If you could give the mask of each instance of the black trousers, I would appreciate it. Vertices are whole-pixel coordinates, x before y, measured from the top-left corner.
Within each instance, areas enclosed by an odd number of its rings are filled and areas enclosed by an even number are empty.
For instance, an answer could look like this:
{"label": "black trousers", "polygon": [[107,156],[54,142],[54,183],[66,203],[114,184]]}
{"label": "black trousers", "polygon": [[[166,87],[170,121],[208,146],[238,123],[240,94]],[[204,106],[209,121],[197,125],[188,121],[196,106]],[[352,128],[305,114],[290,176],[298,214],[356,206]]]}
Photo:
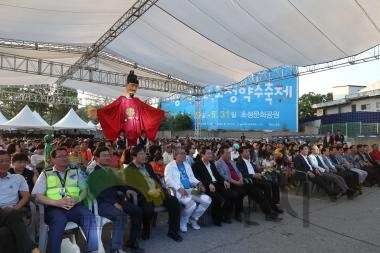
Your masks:
{"label": "black trousers", "polygon": [[211,207],[211,214],[214,222],[218,223],[221,222],[222,217],[229,217],[232,213],[234,204],[236,199],[238,199],[238,193],[235,191],[231,189],[226,189],[223,184],[216,183],[212,185],[216,186],[215,187],[215,191],[211,193],[209,189],[210,188],[206,189],[206,194],[210,196],[212,200]]}
{"label": "black trousers", "polygon": [[370,185],[379,184],[380,182],[380,169],[376,167],[362,167],[363,170],[367,171],[368,175],[366,179],[370,184]]}
{"label": "black trousers", "polygon": [[317,175],[313,178],[309,177],[309,180],[319,186],[329,195],[335,194],[335,193],[332,187],[331,182],[328,178],[323,176],[324,175]]}
{"label": "black trousers", "polygon": [[[0,227],[1,233],[0,244],[1,252],[15,252],[22,253],[31,252],[33,248],[33,243],[28,234],[24,223],[22,217],[22,212],[13,210],[11,211],[6,211],[0,210]],[[14,250],[17,249],[17,251]]]}
{"label": "black trousers", "polygon": [[234,199],[235,215],[236,216],[242,213],[243,211],[243,200],[246,194],[246,192],[243,186],[239,186],[232,183],[230,185],[231,190],[235,191],[237,193],[237,197]]}
{"label": "black trousers", "polygon": [[[253,198],[255,201],[260,207],[260,208],[263,212],[263,213],[267,214],[271,213],[270,199],[268,199],[268,198],[261,186],[258,185],[253,183],[248,183],[244,185],[244,188],[249,197]],[[266,187],[269,187],[269,183],[268,186]]]}
{"label": "black trousers", "polygon": [[[167,208],[168,212],[169,232],[171,232],[178,233],[179,229],[180,219],[180,205],[176,197],[166,194],[164,199],[163,202],[163,206]],[[147,202],[144,197],[140,198],[139,199],[139,205],[142,209],[143,215],[142,221],[143,225],[144,233],[150,233],[150,227],[151,221],[155,214],[154,210],[154,206],[155,207],[153,202]]]}
{"label": "black trousers", "polygon": [[260,179],[262,180],[257,180],[255,179],[252,183],[261,189],[262,189],[267,199],[271,206],[273,206],[280,203],[280,186],[279,184],[280,180],[276,181],[278,182],[266,180]]}
{"label": "black trousers", "polygon": [[356,189],[359,185],[359,175],[353,171],[346,169],[346,170],[337,172],[339,173],[337,174],[341,176],[345,179],[345,181],[349,188],[354,189]]}

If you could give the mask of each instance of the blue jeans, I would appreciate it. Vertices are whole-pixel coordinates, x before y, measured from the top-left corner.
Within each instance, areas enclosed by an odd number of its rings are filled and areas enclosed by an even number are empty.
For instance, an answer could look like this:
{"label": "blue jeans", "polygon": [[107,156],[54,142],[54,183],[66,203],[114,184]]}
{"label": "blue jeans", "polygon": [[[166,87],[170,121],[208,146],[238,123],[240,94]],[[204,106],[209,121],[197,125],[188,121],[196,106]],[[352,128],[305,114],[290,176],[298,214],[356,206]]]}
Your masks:
{"label": "blue jeans", "polygon": [[123,208],[123,211],[121,211],[116,208],[110,203],[98,201],[98,209],[99,215],[105,217],[110,220],[114,221],[111,243],[111,249],[121,249],[123,245],[123,241],[124,237],[125,229],[128,217],[127,214],[131,215],[130,239],[129,237],[130,242],[136,241],[139,237],[141,226],[142,212],[140,207],[136,206],[129,202],[125,201],[121,204]]}
{"label": "blue jeans", "polygon": [[48,240],[47,248],[48,252],[53,253],[61,253],[61,245],[62,239],[67,222],[71,221],[76,223],[81,226],[84,232],[85,236],[87,240],[87,248],[88,252],[98,250],[97,228],[94,214],[86,207],[82,204],[78,204],[69,210],[64,209],[50,206],[46,208],[45,213],[45,222],[49,225]]}

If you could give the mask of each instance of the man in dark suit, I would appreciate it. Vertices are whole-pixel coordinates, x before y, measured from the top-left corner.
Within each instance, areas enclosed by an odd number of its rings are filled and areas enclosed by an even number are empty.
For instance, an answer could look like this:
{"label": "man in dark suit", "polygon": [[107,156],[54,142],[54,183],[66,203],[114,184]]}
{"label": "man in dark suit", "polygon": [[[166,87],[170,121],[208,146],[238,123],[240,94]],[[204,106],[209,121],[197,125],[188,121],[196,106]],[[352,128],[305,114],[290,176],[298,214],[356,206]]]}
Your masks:
{"label": "man in dark suit", "polygon": [[327,132],[325,136],[323,141],[323,145],[324,147],[328,147],[334,145],[335,141],[334,136],[330,133],[332,132]]}
{"label": "man in dark suit", "polygon": [[213,153],[211,149],[207,147],[201,147],[199,151],[200,157],[202,158],[193,163],[192,168],[195,177],[204,185],[206,192],[212,199],[211,208],[211,212],[213,220],[214,225],[221,226],[221,221],[228,223],[230,223],[229,217],[231,216],[233,209],[233,205],[234,201],[238,198],[238,193],[231,189],[226,186],[224,178],[219,174],[213,161]]}
{"label": "man in dark suit", "polygon": [[[108,148],[103,145],[95,150],[94,155],[96,165],[93,172],[89,175],[88,180],[89,190],[97,200],[99,215],[108,218],[114,222],[111,243],[111,253],[118,253],[123,248],[131,252],[140,253],[144,253],[145,251],[139,247],[138,239],[141,229],[142,212],[140,207],[134,205],[124,198],[120,199],[119,191],[123,192],[129,198],[137,193],[124,184],[121,175],[109,167],[111,159],[111,155]],[[128,219],[129,215],[131,219],[129,238],[128,242],[123,245],[124,239],[124,234]]]}
{"label": "man in dark suit", "polygon": [[299,155],[297,155],[294,159],[294,167],[296,171],[304,172],[306,177],[312,182],[316,184],[326,191],[325,192],[330,196],[330,197],[332,201],[336,201],[337,197],[336,198],[337,193],[335,192],[334,191],[329,181],[325,177],[321,176],[318,170],[314,170],[308,161],[307,157],[309,150],[308,145],[304,144],[299,147]]}
{"label": "man in dark suit", "polygon": [[243,179],[245,189],[248,194],[256,200],[262,210],[266,215],[266,220],[277,220],[278,214],[284,211],[277,206],[279,200],[279,191],[275,195],[275,191],[272,192],[272,183],[278,187],[277,183],[265,180],[262,176],[258,171],[253,163],[251,162],[249,148],[247,147],[242,147],[238,150],[240,155],[236,163],[237,168],[241,172]]}
{"label": "man in dark suit", "polygon": [[343,144],[344,142],[344,136],[339,129],[338,131],[337,129],[337,132],[334,138],[336,144]]}
{"label": "man in dark suit", "polygon": [[133,160],[124,170],[124,182],[135,188],[138,193],[138,204],[142,209],[143,215],[142,220],[143,228],[142,239],[146,240],[150,238],[150,231],[151,221],[154,215],[154,206],[164,206],[168,209],[169,223],[169,230],[167,236],[176,241],[182,241],[182,237],[179,235],[180,215],[180,205],[176,197],[171,196],[162,186],[160,180],[151,167],[149,163],[145,163],[146,158],[145,148],[142,146],[136,146],[131,149],[130,153]]}

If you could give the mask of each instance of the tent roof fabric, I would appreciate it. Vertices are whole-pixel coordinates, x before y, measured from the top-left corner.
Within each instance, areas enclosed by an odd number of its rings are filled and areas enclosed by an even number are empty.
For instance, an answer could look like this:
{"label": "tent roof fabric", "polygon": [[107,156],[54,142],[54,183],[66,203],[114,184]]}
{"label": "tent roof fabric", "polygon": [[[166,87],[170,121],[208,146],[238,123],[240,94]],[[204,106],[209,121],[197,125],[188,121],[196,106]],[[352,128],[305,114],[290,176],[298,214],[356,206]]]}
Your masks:
{"label": "tent roof fabric", "polygon": [[94,130],[88,124],[79,117],[75,111],[71,108],[69,111],[62,119],[52,126],[53,128],[57,130],[64,129],[71,129],[90,130]]}
{"label": "tent roof fabric", "polygon": [[45,125],[49,125],[41,116],[37,111],[33,111],[33,115],[42,123]]}
{"label": "tent roof fabric", "polygon": [[6,119],[4,115],[3,115],[1,111],[0,112],[0,124],[4,123],[8,121],[8,119]]}
{"label": "tent roof fabric", "polygon": [[[212,1],[194,0],[160,0],[110,43],[105,49],[141,65],[202,86],[211,84],[226,85],[240,81],[250,74],[263,70],[285,65],[306,66],[335,60],[358,54],[380,43],[380,1],[372,0],[357,0],[353,1],[341,0],[332,1],[310,0],[290,0],[286,1],[270,0],[216,0]],[[2,23],[0,33],[2,38],[85,45],[93,44],[120,17],[136,2],[132,0],[111,0],[105,1],[81,0],[52,1],[44,0],[15,0],[1,4],[0,14]],[[37,76],[30,77],[7,71],[0,71],[0,84],[44,84],[53,84],[57,78]],[[0,52],[5,52],[64,62],[73,62],[80,56],[69,53],[37,53],[32,50],[12,49],[2,49]],[[106,96],[116,93],[115,88],[102,84],[100,90],[91,83],[81,85],[68,80],[62,84]],[[128,67],[115,63],[99,62],[99,68],[128,73]],[[143,90],[140,95],[170,96],[172,94],[162,93],[145,94]]]}
{"label": "tent roof fabric", "polygon": [[20,129],[51,129],[51,128],[46,122],[44,123],[39,120],[33,113],[28,106],[27,104],[19,113],[10,120],[4,123],[0,124],[0,128],[7,129],[11,128]]}
{"label": "tent roof fabric", "polygon": [[92,128],[92,130],[96,130],[96,125],[91,121],[87,122],[87,123],[90,128]]}

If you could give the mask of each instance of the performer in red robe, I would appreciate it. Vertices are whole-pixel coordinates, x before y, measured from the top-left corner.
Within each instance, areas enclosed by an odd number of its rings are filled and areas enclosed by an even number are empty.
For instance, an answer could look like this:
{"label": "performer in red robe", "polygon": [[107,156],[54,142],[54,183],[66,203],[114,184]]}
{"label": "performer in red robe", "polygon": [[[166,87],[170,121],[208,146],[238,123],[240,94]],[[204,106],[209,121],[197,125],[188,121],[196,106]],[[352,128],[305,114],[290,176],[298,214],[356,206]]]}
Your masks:
{"label": "performer in red robe", "polygon": [[118,136],[119,131],[124,128],[125,134],[128,140],[128,145],[136,145],[137,140],[143,130],[144,130],[148,139],[152,141],[155,139],[161,121],[164,119],[166,112],[162,110],[151,107],[134,96],[137,90],[139,82],[133,70],[131,70],[127,78],[126,87],[126,96],[121,96],[116,100],[110,104],[97,110],[97,115],[105,136],[108,140],[115,140]]}

